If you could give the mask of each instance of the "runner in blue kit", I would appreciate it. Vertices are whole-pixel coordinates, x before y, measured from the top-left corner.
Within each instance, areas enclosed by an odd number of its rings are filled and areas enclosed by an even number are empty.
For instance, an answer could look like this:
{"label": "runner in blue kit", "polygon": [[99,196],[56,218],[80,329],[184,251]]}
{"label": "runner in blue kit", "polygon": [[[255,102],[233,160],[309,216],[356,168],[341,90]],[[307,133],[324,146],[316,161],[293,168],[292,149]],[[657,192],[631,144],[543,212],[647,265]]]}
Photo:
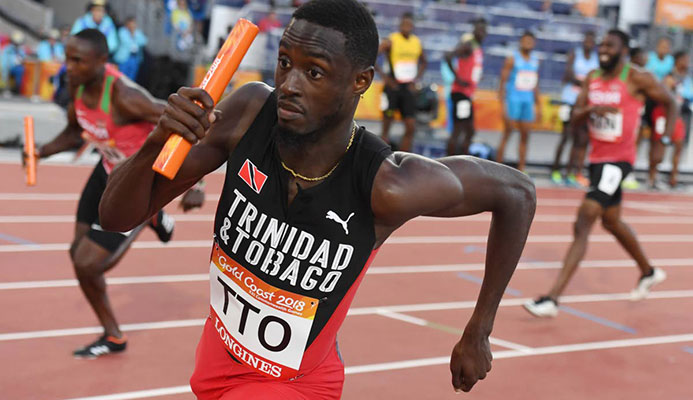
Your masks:
{"label": "runner in blue kit", "polygon": [[[101,223],[110,229],[125,230],[140,223],[206,174],[227,162],[227,174],[215,218],[210,267],[210,310],[197,351],[191,387],[199,399],[339,399],[345,372],[337,350],[336,336],[357,289],[378,249],[399,226],[420,215],[455,217],[489,211],[494,213],[488,243],[487,268],[477,304],[460,340],[454,345],[450,365],[454,390],[467,391],[491,369],[491,356],[488,339],[500,300],[521,254],[536,206],[532,182],[517,171],[492,162],[460,156],[433,160],[402,152],[393,153],[385,142],[352,121],[361,96],[373,82],[379,40],[374,20],[366,8],[355,0],[322,0],[308,2],[296,10],[280,41],[274,88],[258,82],[247,84],[218,104],[214,112],[212,99],[202,89],[182,88],[170,98],[163,116],[141,150],[113,172],[101,204]],[[170,181],[151,172],[152,163],[172,131],[195,143],[176,178]],[[111,206],[128,199],[128,212]]]}
{"label": "runner in blue kit", "polygon": [[527,30],[520,39],[520,49],[507,58],[501,73],[499,92],[499,97],[504,107],[504,120],[505,128],[498,148],[497,161],[503,163],[505,146],[515,124],[520,133],[519,147],[518,151],[519,155],[517,168],[524,173],[527,148],[531,126],[535,119],[535,107],[540,114],[538,85],[539,59],[533,50],[535,46],[535,36]]}

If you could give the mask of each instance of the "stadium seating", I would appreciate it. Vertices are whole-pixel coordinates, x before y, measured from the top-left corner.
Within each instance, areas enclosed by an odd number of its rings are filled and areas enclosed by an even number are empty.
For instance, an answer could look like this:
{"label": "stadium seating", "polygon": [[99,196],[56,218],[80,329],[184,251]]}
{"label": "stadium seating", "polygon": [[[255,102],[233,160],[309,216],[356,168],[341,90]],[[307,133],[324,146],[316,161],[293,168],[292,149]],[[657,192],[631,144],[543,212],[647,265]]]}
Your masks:
{"label": "stadium seating", "polygon": [[[432,82],[439,80],[439,68],[445,52],[454,48],[462,34],[472,30],[471,21],[482,16],[488,21],[488,35],[483,45],[486,53],[484,75],[481,86],[496,86],[505,57],[517,48],[519,36],[526,30],[534,32],[537,38],[537,50],[542,64],[540,69],[542,90],[558,90],[565,67],[566,55],[580,44],[583,32],[590,30],[603,32],[607,25],[605,21],[573,15],[573,0],[553,0],[550,10],[543,11],[544,0],[467,0],[466,4],[453,4],[431,1],[379,0],[364,0],[374,14],[381,38],[397,31],[401,15],[406,12],[412,12],[417,19],[415,32],[422,40],[428,61],[426,80]],[[259,21],[269,10],[268,0],[254,2],[249,18]],[[293,10],[289,8],[278,8],[277,15],[284,24],[289,22]]]}

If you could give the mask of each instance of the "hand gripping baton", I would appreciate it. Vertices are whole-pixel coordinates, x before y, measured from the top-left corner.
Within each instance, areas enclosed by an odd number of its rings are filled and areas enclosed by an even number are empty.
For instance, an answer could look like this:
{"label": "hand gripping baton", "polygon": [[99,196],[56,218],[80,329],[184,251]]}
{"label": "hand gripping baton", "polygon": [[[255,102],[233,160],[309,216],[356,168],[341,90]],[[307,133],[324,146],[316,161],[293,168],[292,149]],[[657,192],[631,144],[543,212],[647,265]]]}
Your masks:
{"label": "hand gripping baton", "polygon": [[[225,89],[259,31],[258,27],[248,20],[240,18],[230,33],[200,85],[210,96],[216,105]],[[173,133],[168,139],[151,168],[169,179],[173,179],[176,175],[192,145],[179,134]]]}
{"label": "hand gripping baton", "polygon": [[34,135],[34,121],[32,116],[24,116],[24,128],[25,134],[24,151],[26,159],[26,184],[33,187],[36,183],[36,159]]}

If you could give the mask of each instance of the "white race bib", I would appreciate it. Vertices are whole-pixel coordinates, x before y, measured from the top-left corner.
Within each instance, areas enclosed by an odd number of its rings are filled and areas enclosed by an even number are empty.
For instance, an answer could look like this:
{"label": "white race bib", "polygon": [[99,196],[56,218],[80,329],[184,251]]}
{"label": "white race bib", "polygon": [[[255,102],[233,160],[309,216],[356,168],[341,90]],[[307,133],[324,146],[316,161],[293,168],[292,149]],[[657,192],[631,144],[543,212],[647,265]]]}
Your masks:
{"label": "white race bib", "polygon": [[395,64],[393,70],[395,78],[398,82],[403,83],[408,83],[414,81],[417,75],[418,71],[418,61],[400,61]]}
{"label": "white race bib", "polygon": [[619,142],[621,139],[623,131],[623,115],[620,113],[608,113],[603,116],[592,115],[590,122],[590,133],[593,138],[600,141],[609,142]]}
{"label": "white race bib", "polygon": [[661,116],[656,119],[654,129],[657,134],[662,135],[664,134],[666,127],[666,117],[662,116]]}
{"label": "white race bib", "polygon": [[228,256],[215,244],[210,265],[210,313],[216,329],[227,350],[238,360],[255,370],[271,377],[285,379],[295,377],[300,366],[318,306],[318,300],[283,290],[267,284]]}
{"label": "white race bib", "polygon": [[472,106],[470,101],[468,100],[461,100],[457,102],[456,107],[456,115],[457,119],[466,119],[470,117],[471,113],[471,108]]}
{"label": "white race bib", "polygon": [[471,78],[474,83],[478,83],[481,79],[483,70],[482,67],[477,65],[473,67],[472,72]]}
{"label": "white race bib", "polygon": [[558,111],[559,117],[562,122],[569,122],[571,115],[571,106],[565,104],[560,106]]}
{"label": "white race bib", "polygon": [[601,177],[597,187],[598,190],[605,193],[610,196],[614,194],[620,186],[623,177],[621,168],[611,164],[604,164]]}
{"label": "white race bib", "polygon": [[389,109],[389,102],[387,94],[383,92],[382,94],[381,92],[380,110],[383,111],[385,111]]}
{"label": "white race bib", "polygon": [[516,75],[515,84],[516,89],[520,91],[531,91],[535,89],[537,85],[538,81],[538,76],[537,72],[533,71],[518,71]]}
{"label": "white race bib", "polygon": [[83,130],[82,138],[92,144],[107,161],[114,165],[119,163],[127,158],[116,146],[115,141],[112,139],[100,140]]}

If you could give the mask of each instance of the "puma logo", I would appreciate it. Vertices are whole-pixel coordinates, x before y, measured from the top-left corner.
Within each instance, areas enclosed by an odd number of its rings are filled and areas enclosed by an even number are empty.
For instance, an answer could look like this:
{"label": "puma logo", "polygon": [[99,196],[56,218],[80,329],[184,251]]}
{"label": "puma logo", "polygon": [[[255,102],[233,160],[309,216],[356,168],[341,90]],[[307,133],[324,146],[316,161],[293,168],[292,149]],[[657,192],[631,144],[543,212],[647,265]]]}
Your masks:
{"label": "puma logo", "polygon": [[349,234],[348,227],[348,222],[354,215],[353,211],[346,220],[342,220],[334,211],[328,211],[326,217],[326,219],[332,220],[340,224],[343,228],[347,236]]}

